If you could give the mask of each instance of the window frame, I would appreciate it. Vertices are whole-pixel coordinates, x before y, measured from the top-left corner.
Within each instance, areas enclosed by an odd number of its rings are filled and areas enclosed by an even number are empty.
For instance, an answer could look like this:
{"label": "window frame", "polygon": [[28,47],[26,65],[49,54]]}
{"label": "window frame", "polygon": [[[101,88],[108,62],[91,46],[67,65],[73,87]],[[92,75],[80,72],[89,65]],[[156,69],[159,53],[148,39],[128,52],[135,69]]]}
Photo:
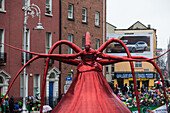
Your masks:
{"label": "window frame", "polygon": [[[74,4],[68,3],[68,19],[74,20]],[[69,6],[71,6],[71,9],[69,9]]]}
{"label": "window frame", "polygon": [[99,27],[100,25],[100,12],[96,11],[95,14],[95,26]]}
{"label": "window frame", "polygon": [[5,0],[1,0],[0,6],[1,4],[0,8],[0,12],[2,12],[6,13],[5,8]]}
{"label": "window frame", "polygon": [[[0,33],[0,36],[1,34],[0,38],[1,36],[0,41],[0,42],[4,43],[4,37],[5,39],[4,35],[5,37],[4,33],[5,35],[5,30],[3,29],[1,29],[0,28],[0,32],[1,32],[1,30],[3,31],[2,32],[2,33]],[[0,44],[0,52],[2,52],[3,54],[4,50],[4,45],[2,44]]]}
{"label": "window frame", "polygon": [[[68,41],[72,42],[73,44],[73,34],[69,33],[68,36]],[[68,47],[68,54],[73,54],[73,49],[70,47]],[[70,38],[70,39],[69,40],[69,38]]]}
{"label": "window frame", "polygon": [[[33,78],[34,76],[33,81],[33,95],[35,96],[37,90],[40,91],[40,74],[34,74]],[[36,84],[38,85],[36,86],[35,87],[35,82],[38,82]],[[37,76],[37,78],[34,77]],[[34,80],[37,79],[36,81]]]}
{"label": "window frame", "polygon": [[23,10],[27,5],[27,7],[30,6],[30,0],[23,0]]}
{"label": "window frame", "polygon": [[85,36],[82,36],[82,50],[86,49],[85,48]]}
{"label": "window frame", "polygon": [[97,50],[100,46],[100,39],[95,38],[95,49]]}
{"label": "window frame", "polygon": [[[46,0],[45,9],[45,15],[51,15],[52,17],[52,0],[48,0],[49,2],[49,4],[47,4],[47,0]],[[48,11],[47,9],[48,7]]]}
{"label": "window frame", "polygon": [[115,69],[115,68],[114,64],[111,64],[111,73],[114,73]]}
{"label": "window frame", "polygon": [[[82,10],[82,23],[87,23],[87,8],[83,7]],[[84,9],[84,13],[83,15],[83,11]],[[83,18],[84,16],[84,20]]]}
{"label": "window frame", "polygon": [[142,61],[135,61],[135,68],[142,68]]}
{"label": "window frame", "polygon": [[[52,46],[52,33],[50,32],[46,32],[45,45],[45,53],[48,54],[50,49]],[[48,40],[48,44],[47,46],[47,42]]]}

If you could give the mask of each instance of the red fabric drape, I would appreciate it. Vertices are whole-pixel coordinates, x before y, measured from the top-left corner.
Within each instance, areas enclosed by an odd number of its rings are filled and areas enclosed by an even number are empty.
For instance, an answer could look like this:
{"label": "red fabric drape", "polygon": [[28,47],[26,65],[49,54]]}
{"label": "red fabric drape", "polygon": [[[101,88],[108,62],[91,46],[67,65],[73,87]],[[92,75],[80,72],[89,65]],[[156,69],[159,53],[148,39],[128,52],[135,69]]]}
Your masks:
{"label": "red fabric drape", "polygon": [[52,112],[53,113],[130,113],[130,111],[117,97],[112,91],[112,90],[105,79],[102,73],[102,67],[100,64],[96,63],[95,62],[93,66],[88,64],[80,64],[78,67],[78,71],[68,91],[64,97],[62,98],[60,102]]}

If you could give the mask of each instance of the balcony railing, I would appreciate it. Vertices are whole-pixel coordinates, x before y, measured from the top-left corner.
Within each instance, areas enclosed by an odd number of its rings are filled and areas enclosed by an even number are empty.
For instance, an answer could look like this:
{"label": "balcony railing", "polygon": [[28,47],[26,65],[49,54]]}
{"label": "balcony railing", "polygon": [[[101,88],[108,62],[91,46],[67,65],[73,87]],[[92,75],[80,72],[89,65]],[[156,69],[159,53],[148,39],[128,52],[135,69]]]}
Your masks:
{"label": "balcony railing", "polygon": [[[26,53],[26,62],[27,62],[32,58],[32,54],[30,53]],[[24,54],[22,52],[22,64],[24,61]]]}
{"label": "balcony railing", "polygon": [[0,52],[0,65],[5,65],[6,64],[7,54],[8,53]]}

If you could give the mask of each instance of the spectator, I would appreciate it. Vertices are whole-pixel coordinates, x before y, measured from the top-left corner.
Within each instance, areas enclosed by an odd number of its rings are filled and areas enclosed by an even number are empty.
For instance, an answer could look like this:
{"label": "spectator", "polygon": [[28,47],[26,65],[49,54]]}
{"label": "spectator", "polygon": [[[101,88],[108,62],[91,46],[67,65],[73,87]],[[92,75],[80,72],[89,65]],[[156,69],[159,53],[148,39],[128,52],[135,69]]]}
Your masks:
{"label": "spectator", "polygon": [[6,96],[5,101],[6,113],[9,113],[9,107],[8,96]]}
{"label": "spectator", "polygon": [[15,108],[14,109],[15,113],[19,113],[19,105],[17,101],[15,104]]}
{"label": "spectator", "polygon": [[144,88],[144,84],[142,84],[141,89],[141,93],[144,93],[145,92]]}
{"label": "spectator", "polygon": [[127,83],[126,83],[123,89],[123,95],[127,94],[128,88],[127,87]]}
{"label": "spectator", "polygon": [[14,97],[12,95],[9,101],[9,107],[10,113],[14,113]]}

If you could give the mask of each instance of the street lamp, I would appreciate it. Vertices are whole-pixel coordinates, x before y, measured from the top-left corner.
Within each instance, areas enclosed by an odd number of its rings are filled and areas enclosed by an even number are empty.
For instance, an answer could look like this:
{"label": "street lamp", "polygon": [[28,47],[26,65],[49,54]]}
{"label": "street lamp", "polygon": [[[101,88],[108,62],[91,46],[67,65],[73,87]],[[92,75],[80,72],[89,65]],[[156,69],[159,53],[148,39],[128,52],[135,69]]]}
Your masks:
{"label": "street lamp", "polygon": [[[26,28],[27,24],[27,20],[29,16],[27,15],[31,15],[32,17],[33,18],[37,16],[39,17],[39,21],[37,25],[34,29],[38,30],[42,30],[44,29],[41,23],[40,22],[41,17],[41,13],[40,9],[37,5],[33,4],[29,6],[25,6],[24,13],[25,11],[24,20],[24,40],[23,38],[24,42],[24,46],[23,49],[26,50],[26,38],[27,30]],[[24,87],[23,85],[23,106],[22,108],[23,112],[21,113],[26,113],[26,68],[24,68],[23,77],[23,81],[24,79],[23,83]],[[24,51],[23,56],[24,61],[23,62],[25,66],[26,63],[26,54]]]}

